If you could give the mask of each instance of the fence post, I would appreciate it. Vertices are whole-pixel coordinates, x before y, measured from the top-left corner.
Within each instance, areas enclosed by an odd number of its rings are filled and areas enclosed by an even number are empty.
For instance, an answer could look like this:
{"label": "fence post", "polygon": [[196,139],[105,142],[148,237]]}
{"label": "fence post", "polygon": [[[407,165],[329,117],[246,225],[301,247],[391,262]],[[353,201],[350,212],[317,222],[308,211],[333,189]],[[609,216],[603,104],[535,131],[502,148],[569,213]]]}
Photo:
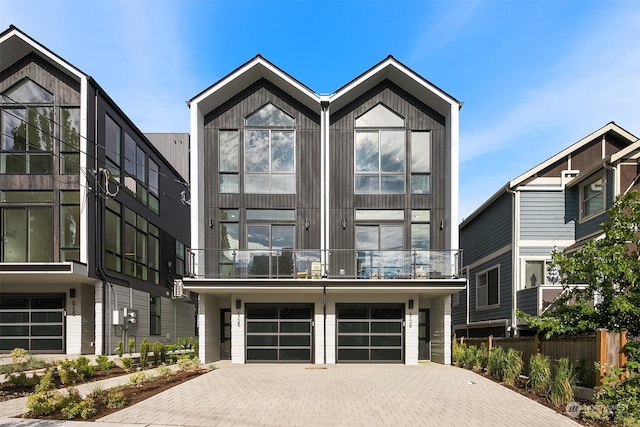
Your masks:
{"label": "fence post", "polygon": [[539,335],[537,332],[534,336],[534,350],[536,355],[541,354],[541,344],[540,340]]}
{"label": "fence post", "polygon": [[460,339],[460,345],[463,345],[464,343],[464,336],[461,336]]}
{"label": "fence post", "polygon": [[628,375],[628,371],[626,371],[625,366],[627,362],[627,356],[625,347],[628,341],[627,336],[627,329],[623,329],[619,332],[620,336],[619,345],[620,345],[619,358],[619,364],[620,368],[624,370],[621,376],[621,381],[625,381]]}
{"label": "fence post", "polygon": [[607,329],[600,328],[596,330],[596,361],[599,365],[599,369],[596,375],[596,386],[602,385],[602,376],[606,373],[607,369]]}
{"label": "fence post", "polygon": [[493,335],[489,335],[488,340],[488,351],[489,353],[492,349],[493,343]]}

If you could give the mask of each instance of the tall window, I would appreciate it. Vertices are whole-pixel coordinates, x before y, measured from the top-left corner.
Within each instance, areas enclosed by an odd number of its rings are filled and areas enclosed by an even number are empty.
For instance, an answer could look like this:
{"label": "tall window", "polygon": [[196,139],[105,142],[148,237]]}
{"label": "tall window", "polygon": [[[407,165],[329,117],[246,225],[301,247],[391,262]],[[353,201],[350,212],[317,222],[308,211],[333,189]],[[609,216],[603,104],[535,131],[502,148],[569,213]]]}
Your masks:
{"label": "tall window", "polygon": [[60,191],[60,261],[80,261],[80,191]]}
{"label": "tall window", "polygon": [[176,257],[175,270],[176,275],[181,277],[185,275],[185,247],[184,243],[180,242],[181,241],[176,240],[176,249],[175,253]]}
{"label": "tall window", "polygon": [[236,130],[229,131],[220,131],[219,136],[219,193],[239,193],[239,132]]}
{"label": "tall window", "polygon": [[106,166],[110,173],[111,178],[120,183],[121,157],[121,129],[113,119],[109,116],[105,114],[105,146]]}
{"label": "tall window", "polygon": [[60,174],[78,174],[80,170],[80,138],[79,134],[80,122],[80,108],[61,108],[60,143]]}
{"label": "tall window", "polygon": [[245,193],[295,194],[295,134],[294,130],[295,120],[285,112],[271,104],[268,104],[246,118],[246,125],[244,146],[245,164]]}
{"label": "tall window", "polygon": [[121,259],[122,253],[121,230],[121,204],[112,199],[108,198],[105,201],[106,206],[105,213],[105,260],[106,268],[119,272],[122,272],[122,263]]}
{"label": "tall window", "polygon": [[390,277],[404,275],[405,271],[405,262],[402,251],[404,246],[403,231],[403,225],[356,225],[357,272],[359,277]]}
{"label": "tall window", "polygon": [[55,140],[53,94],[49,92],[29,79],[24,79],[8,90],[2,98],[2,113],[0,117],[1,126],[0,145],[0,173],[9,174],[51,174],[53,170],[53,159]]}
{"label": "tall window", "polygon": [[585,184],[581,186],[581,210],[580,214],[581,218],[590,216],[599,212],[604,211],[605,203],[604,180],[603,176],[598,176],[598,177],[589,181]]}
{"label": "tall window", "polygon": [[404,120],[399,116],[381,104],[379,104],[355,120],[355,194],[401,194],[405,192],[405,139]]}
{"label": "tall window", "polygon": [[238,209],[221,209],[219,213],[220,224],[220,247],[222,250],[219,257],[220,275],[234,275],[236,272],[236,258],[237,254],[236,250],[239,249],[239,213]]}
{"label": "tall window", "polygon": [[161,297],[157,296],[150,296],[150,335],[161,335]]}
{"label": "tall window", "polygon": [[476,275],[476,309],[487,308],[499,305],[499,268],[497,266],[482,272]]}
{"label": "tall window", "polygon": [[430,258],[430,223],[431,219],[429,210],[411,210],[411,244],[413,263],[414,264],[412,274],[414,276],[428,276],[436,268],[442,268],[436,266]]}
{"label": "tall window", "polygon": [[155,226],[151,224],[148,224],[148,237],[147,235],[148,243],[148,271],[149,281],[157,285],[160,283],[160,236],[159,229]]}
{"label": "tall window", "polygon": [[124,233],[125,241],[124,245],[125,255],[125,274],[147,281],[147,241],[148,223],[144,218],[131,210],[125,207],[125,228]]}
{"label": "tall window", "polygon": [[154,213],[159,214],[159,165],[150,158],[149,157],[148,180],[148,203],[149,209],[153,211]]}
{"label": "tall window", "polygon": [[411,134],[411,192],[414,194],[426,194],[430,193],[431,154],[431,147],[430,132],[422,131],[413,131]]}
{"label": "tall window", "polygon": [[53,191],[5,191],[1,193],[2,214],[1,234],[5,240],[2,246],[2,262],[53,262]]}

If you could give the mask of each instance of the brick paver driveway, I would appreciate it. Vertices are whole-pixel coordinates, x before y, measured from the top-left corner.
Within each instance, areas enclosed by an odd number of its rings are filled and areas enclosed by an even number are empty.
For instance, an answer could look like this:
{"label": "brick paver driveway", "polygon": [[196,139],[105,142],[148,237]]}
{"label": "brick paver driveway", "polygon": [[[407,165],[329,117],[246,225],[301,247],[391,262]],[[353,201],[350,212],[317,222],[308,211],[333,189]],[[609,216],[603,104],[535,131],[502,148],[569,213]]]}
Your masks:
{"label": "brick paver driveway", "polygon": [[579,426],[574,421],[468,370],[430,363],[416,366],[392,365],[332,365],[328,366],[287,364],[234,365],[222,361],[216,370],[104,418],[99,421],[119,423],[137,423],[149,425],[210,426],[392,426]]}

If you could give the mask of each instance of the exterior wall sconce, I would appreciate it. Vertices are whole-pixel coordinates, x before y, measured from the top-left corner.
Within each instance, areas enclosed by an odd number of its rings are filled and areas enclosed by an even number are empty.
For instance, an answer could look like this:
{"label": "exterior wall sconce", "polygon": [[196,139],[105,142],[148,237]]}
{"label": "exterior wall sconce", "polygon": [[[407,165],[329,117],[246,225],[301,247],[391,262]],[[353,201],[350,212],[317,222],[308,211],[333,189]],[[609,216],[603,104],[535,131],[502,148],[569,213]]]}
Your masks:
{"label": "exterior wall sconce", "polygon": [[343,218],[341,221],[341,226],[344,231],[346,228],[347,222],[346,218]]}
{"label": "exterior wall sconce", "polygon": [[210,229],[213,229],[213,220],[214,219],[210,218],[210,222],[209,225]]}
{"label": "exterior wall sconce", "polygon": [[408,309],[412,310],[414,306],[414,301],[413,299],[409,299],[408,302]]}
{"label": "exterior wall sconce", "polygon": [[444,219],[441,219],[439,223],[439,229],[442,230],[443,230],[445,226]]}
{"label": "exterior wall sconce", "polygon": [[310,226],[310,222],[309,219],[305,219],[304,224],[305,231],[306,230],[308,230]]}

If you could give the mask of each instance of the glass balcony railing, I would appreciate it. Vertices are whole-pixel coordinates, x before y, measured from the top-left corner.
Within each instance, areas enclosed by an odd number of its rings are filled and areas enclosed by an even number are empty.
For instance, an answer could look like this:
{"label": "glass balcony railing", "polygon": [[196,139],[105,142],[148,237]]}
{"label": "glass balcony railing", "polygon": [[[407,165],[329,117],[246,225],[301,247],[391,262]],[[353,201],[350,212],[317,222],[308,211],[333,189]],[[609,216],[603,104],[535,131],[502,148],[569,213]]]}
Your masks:
{"label": "glass balcony railing", "polygon": [[461,276],[462,250],[342,250],[338,249],[328,250],[297,250],[289,249],[267,250],[208,250],[190,249],[188,276],[192,277],[218,279],[226,278],[241,279],[265,278],[270,279],[354,279],[372,280],[413,279],[419,280],[434,279],[448,279]]}

